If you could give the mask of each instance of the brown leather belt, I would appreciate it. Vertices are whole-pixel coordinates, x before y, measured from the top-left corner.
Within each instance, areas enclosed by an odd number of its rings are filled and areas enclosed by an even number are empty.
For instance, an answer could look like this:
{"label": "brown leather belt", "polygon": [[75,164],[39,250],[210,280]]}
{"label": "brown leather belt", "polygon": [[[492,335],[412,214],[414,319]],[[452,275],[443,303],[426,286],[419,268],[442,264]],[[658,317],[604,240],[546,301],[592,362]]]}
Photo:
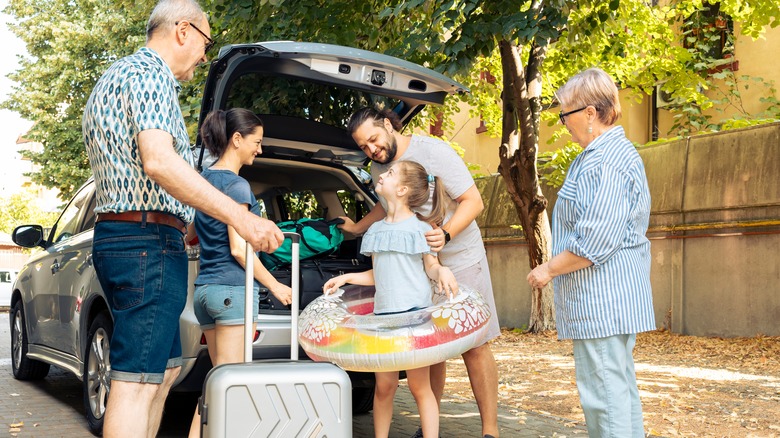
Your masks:
{"label": "brown leather belt", "polygon": [[130,211],[119,213],[97,213],[96,222],[107,221],[136,222],[141,223],[145,222],[169,226],[177,229],[186,234],[187,230],[185,222],[172,214],[154,211]]}

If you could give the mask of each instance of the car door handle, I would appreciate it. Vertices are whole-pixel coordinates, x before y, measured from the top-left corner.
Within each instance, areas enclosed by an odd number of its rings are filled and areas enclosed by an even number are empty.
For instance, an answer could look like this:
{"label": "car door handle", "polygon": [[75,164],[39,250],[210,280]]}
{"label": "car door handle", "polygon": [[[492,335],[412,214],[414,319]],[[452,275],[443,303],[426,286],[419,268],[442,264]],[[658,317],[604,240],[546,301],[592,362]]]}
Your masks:
{"label": "car door handle", "polygon": [[83,274],[87,269],[93,265],[93,260],[92,253],[88,253],[82,262],[77,266],[76,271],[79,275]]}
{"label": "car door handle", "polygon": [[52,274],[53,274],[57,273],[60,269],[60,265],[58,261],[55,259],[53,264],[51,266],[51,270]]}

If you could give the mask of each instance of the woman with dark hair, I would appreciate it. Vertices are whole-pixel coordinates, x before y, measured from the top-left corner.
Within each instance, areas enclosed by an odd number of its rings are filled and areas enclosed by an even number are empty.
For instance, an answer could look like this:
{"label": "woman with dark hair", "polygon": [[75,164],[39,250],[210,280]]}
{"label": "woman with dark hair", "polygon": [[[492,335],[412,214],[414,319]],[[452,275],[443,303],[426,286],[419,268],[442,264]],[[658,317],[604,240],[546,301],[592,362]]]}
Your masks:
{"label": "woman with dark hair", "polygon": [[561,106],[560,120],[584,150],[571,164],[553,212],[553,258],[532,270],[527,279],[532,288],[540,288],[553,281],[558,338],[573,340],[576,380],[589,437],[644,437],[642,410],[636,381],[633,354],[637,333],[655,329],[650,279],[650,243],[646,237],[650,211],[650,195],[642,159],[617,122],[621,112],[617,87],[610,76],[600,69],[592,68],[573,76],[556,94]]}
{"label": "woman with dark hair", "polygon": [[[235,363],[243,361],[243,338],[246,250],[246,243],[233,228],[199,211],[195,215],[195,227],[201,247],[200,258],[200,272],[195,282],[194,311],[206,339],[210,358],[214,366],[227,363]],[[263,122],[251,111],[241,108],[226,110],[216,110],[207,115],[201,127],[201,137],[205,146],[211,155],[218,158],[214,164],[202,172],[202,176],[218,189],[240,204],[244,205],[255,214],[260,215],[259,206],[248,182],[238,175],[240,168],[253,163],[255,157],[262,152]],[[287,305],[292,301],[291,288],[277,281],[255,256],[254,265],[254,278],[261,284],[268,288],[281,303]],[[200,417],[196,409],[190,432],[190,437],[198,437],[200,433]],[[259,286],[256,282],[254,290],[254,314],[257,319]]]}

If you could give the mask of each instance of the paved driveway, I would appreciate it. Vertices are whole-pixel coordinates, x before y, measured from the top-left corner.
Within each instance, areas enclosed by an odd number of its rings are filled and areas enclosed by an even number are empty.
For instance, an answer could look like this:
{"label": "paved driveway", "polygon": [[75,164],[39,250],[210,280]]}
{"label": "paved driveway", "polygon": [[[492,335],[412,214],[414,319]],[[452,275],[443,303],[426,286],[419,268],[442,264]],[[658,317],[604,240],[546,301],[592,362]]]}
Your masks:
{"label": "paved driveway", "polygon": [[[5,311],[0,314],[0,428],[0,436],[37,437],[81,437],[90,436],[84,420],[81,381],[56,367],[52,367],[48,377],[40,381],[26,382],[14,380],[11,370],[9,316]],[[582,427],[568,427],[562,419],[499,407],[499,421],[502,437],[537,437],[586,436]],[[474,401],[445,396],[442,404],[441,423],[441,437],[479,437],[481,429],[478,412]],[[168,401],[159,437],[186,437],[196,398],[186,394],[172,394]],[[402,384],[397,394],[394,420],[390,434],[391,438],[406,438],[413,434],[419,423],[415,403],[406,386]],[[354,438],[368,438],[373,436],[371,414],[356,416],[353,420]],[[11,432],[11,424],[23,423],[17,432]]]}

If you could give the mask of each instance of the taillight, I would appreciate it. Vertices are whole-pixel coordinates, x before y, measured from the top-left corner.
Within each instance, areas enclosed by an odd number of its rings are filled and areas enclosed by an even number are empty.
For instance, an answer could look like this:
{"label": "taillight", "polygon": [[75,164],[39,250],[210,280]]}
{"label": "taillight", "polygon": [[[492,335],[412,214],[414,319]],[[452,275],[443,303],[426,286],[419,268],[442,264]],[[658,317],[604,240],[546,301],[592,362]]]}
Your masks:
{"label": "taillight", "polygon": [[200,252],[200,245],[191,245],[193,246],[188,246],[186,247],[186,251],[188,256],[188,260],[193,261],[197,261],[199,260]]}

